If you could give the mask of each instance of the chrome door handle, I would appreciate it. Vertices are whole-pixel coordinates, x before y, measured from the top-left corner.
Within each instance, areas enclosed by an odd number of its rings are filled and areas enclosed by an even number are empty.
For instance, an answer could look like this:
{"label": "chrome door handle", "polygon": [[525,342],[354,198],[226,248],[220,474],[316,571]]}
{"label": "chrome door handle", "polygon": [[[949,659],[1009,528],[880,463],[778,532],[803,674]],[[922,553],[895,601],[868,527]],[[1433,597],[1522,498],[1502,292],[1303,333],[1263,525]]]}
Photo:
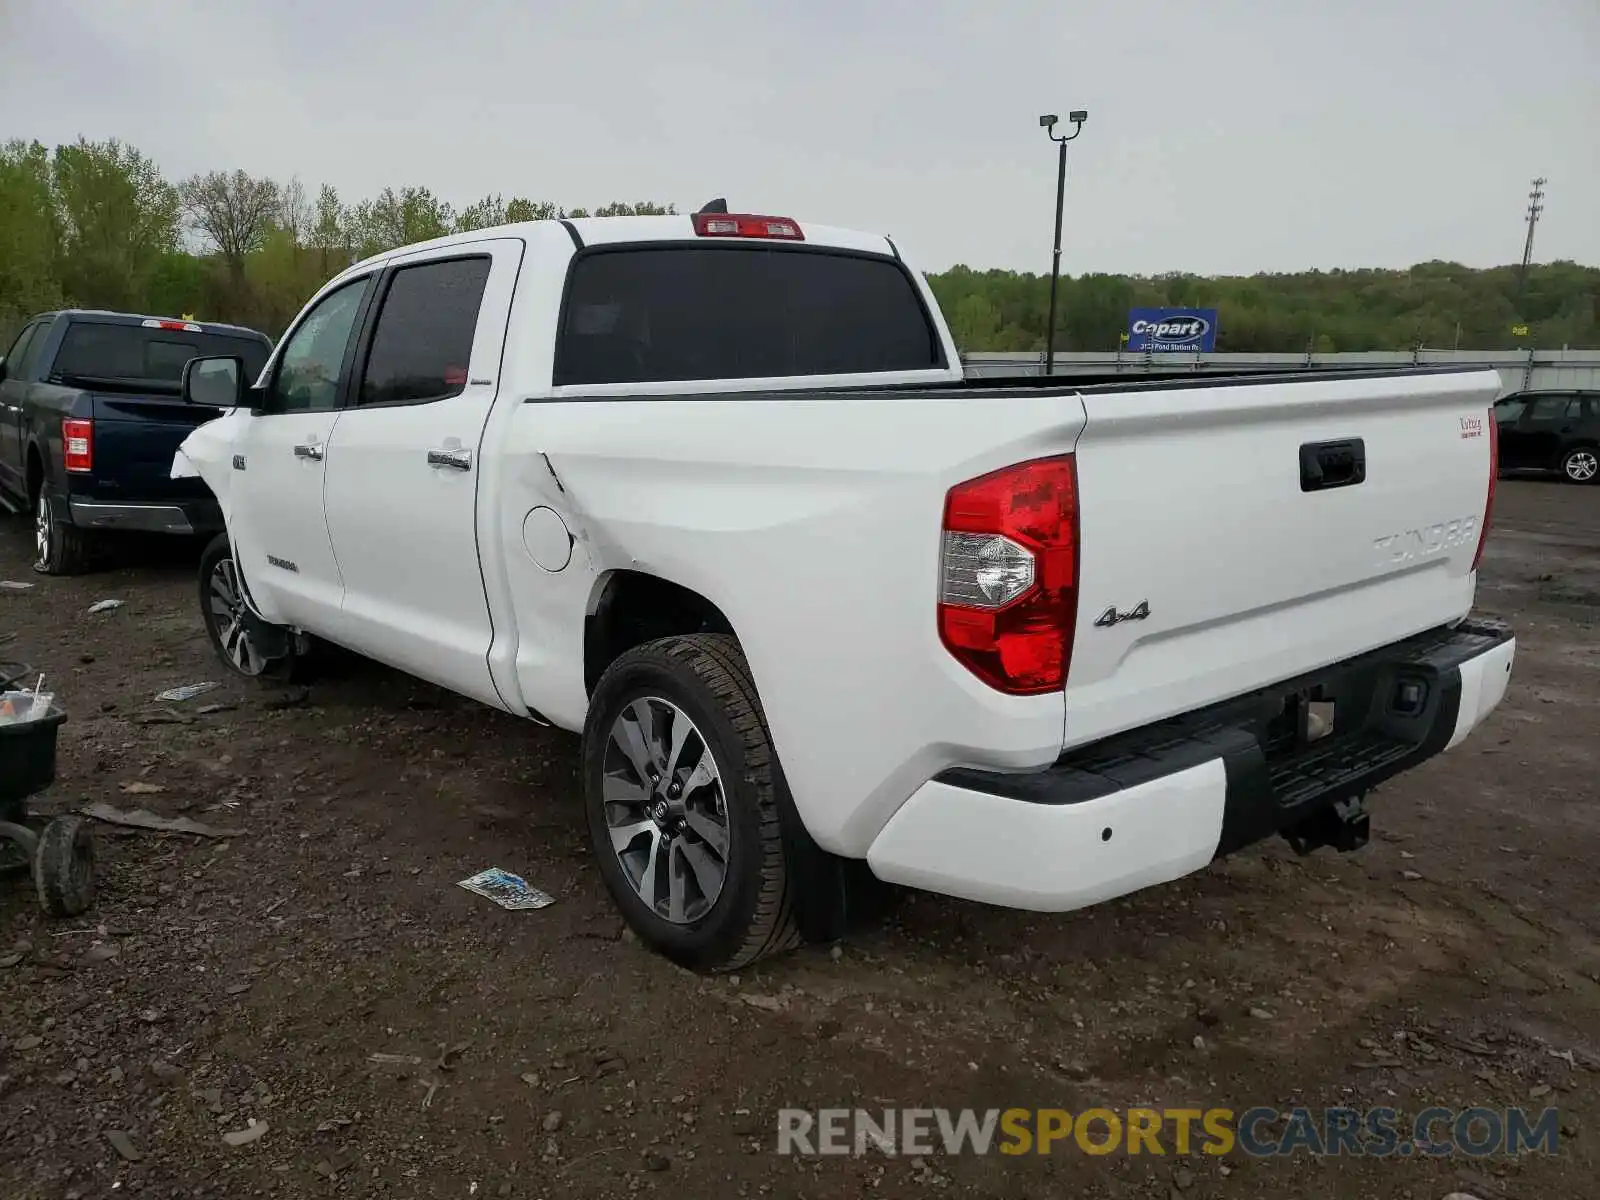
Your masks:
{"label": "chrome door handle", "polygon": [[296,444],[293,448],[295,456],[316,461],[323,461],[325,454],[323,446],[318,443]]}
{"label": "chrome door handle", "polygon": [[472,450],[462,448],[453,448],[451,449],[432,449],[427,452],[427,460],[429,467],[443,467],[461,471],[470,471],[472,466]]}

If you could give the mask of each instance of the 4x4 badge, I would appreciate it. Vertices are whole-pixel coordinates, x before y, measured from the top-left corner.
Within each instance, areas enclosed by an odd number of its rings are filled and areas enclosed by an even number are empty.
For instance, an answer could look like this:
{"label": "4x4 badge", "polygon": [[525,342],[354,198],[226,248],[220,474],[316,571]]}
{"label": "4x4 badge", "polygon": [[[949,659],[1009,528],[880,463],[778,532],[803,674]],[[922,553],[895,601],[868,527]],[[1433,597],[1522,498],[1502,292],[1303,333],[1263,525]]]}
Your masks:
{"label": "4x4 badge", "polygon": [[1094,622],[1095,627],[1110,627],[1125,621],[1146,619],[1150,614],[1148,601],[1142,599],[1135,608],[1128,612],[1120,612],[1113,606],[1107,608]]}

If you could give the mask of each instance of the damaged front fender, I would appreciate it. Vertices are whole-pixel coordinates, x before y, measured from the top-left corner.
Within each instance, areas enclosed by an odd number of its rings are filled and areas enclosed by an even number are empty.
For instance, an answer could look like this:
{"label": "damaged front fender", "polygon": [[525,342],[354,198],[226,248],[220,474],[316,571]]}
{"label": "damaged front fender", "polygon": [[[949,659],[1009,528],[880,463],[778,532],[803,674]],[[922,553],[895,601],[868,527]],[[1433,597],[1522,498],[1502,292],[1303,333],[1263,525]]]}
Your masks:
{"label": "damaged front fender", "polygon": [[235,468],[235,445],[243,423],[249,419],[248,410],[234,409],[219,418],[198,426],[184,440],[175,453],[170,472],[171,479],[200,477],[217,499],[225,520],[231,529],[230,487]]}

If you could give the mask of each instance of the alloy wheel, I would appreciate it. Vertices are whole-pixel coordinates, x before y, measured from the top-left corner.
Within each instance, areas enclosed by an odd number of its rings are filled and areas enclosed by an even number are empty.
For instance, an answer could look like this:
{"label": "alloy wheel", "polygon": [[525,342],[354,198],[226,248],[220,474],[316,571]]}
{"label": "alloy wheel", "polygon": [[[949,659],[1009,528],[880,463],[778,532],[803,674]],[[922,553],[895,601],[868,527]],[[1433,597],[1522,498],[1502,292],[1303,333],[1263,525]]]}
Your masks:
{"label": "alloy wheel", "polygon": [[1594,450],[1580,449],[1569,455],[1565,461],[1564,468],[1567,477],[1575,482],[1592,482],[1600,472],[1600,458]]}
{"label": "alloy wheel", "polygon": [[36,503],[35,522],[36,562],[42,566],[49,563],[52,554],[53,526],[48,499],[41,495]]}
{"label": "alloy wheel", "polygon": [[259,676],[267,663],[251,639],[242,593],[234,560],[227,556],[219,560],[213,568],[209,582],[207,602],[217,644],[226,658],[242,675]]}
{"label": "alloy wheel", "polygon": [[716,902],[727,880],[731,835],[725,789],[712,748],[686,711],[666,699],[646,695],[626,705],[613,722],[604,753],[602,806],[605,824],[625,879],[653,914],[676,925],[687,925],[704,917]]}

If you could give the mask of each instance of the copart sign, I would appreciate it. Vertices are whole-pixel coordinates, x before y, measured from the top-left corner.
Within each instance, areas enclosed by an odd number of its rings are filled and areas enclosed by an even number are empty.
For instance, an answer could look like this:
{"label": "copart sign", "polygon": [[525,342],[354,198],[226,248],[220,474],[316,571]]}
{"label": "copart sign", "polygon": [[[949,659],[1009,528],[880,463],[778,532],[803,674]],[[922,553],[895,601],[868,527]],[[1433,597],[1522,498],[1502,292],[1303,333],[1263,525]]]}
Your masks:
{"label": "copart sign", "polygon": [[1157,352],[1214,352],[1217,330],[1217,310],[1184,308],[1136,308],[1130,310],[1127,346],[1129,350]]}

